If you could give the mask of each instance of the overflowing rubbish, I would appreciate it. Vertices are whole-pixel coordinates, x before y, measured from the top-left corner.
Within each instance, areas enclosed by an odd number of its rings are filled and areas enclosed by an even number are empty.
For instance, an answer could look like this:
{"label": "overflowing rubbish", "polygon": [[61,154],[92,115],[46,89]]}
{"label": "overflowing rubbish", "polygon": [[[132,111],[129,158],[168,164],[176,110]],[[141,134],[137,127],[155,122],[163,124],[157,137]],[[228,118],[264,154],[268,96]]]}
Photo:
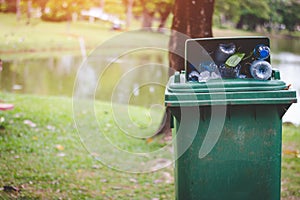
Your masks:
{"label": "overflowing rubbish", "polygon": [[186,78],[188,82],[205,82],[211,79],[232,78],[244,79],[247,78],[261,80],[270,80],[273,72],[270,62],[270,56],[271,52],[268,38],[262,37],[256,38],[238,38],[232,39],[222,38],[210,40],[209,45],[204,42],[209,40],[190,40],[194,43],[199,42],[199,51],[195,52],[197,48],[195,44],[190,44],[191,51],[188,48],[189,42],[187,42],[187,52],[191,52],[193,53],[188,53],[190,57],[186,58],[187,61],[186,66]]}

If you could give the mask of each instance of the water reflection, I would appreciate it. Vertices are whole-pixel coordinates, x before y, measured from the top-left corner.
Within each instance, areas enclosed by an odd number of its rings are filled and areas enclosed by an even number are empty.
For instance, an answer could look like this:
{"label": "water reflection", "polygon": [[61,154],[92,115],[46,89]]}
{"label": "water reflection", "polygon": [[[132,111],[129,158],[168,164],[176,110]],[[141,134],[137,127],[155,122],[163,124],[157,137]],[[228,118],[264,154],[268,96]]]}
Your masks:
{"label": "water reflection", "polygon": [[17,93],[35,94],[42,95],[51,95],[72,96],[72,91],[73,85],[78,67],[79,67],[82,60],[78,57],[74,57],[69,55],[65,55],[58,58],[37,59],[25,60],[16,60],[4,62],[3,70],[0,75],[0,87],[1,91]]}
{"label": "water reflection", "polygon": [[[291,84],[291,88],[297,91],[297,98],[299,102],[300,100],[300,83],[299,79],[300,69],[300,55],[296,55],[291,53],[284,52],[282,53],[272,55],[273,67],[275,67],[279,69],[281,74],[281,79],[285,81],[287,84]],[[285,121],[292,122],[296,124],[300,124],[300,103],[297,103],[292,105],[285,115],[284,114],[283,121]]]}
{"label": "water reflection", "polygon": [[[117,58],[113,57],[99,57],[89,58],[88,66],[84,68],[84,72],[79,74],[78,78],[82,84],[75,92],[78,95],[95,98],[99,100],[138,105],[148,107],[152,105],[163,105],[164,101],[164,91],[168,78],[168,63],[167,52],[161,52],[145,50],[141,53],[135,52]],[[0,74],[0,87],[1,91],[7,92],[46,95],[72,96],[76,75],[83,61],[81,57],[75,57],[71,55],[63,55],[60,57],[52,57],[45,59],[39,59],[4,61],[3,70]],[[281,73],[281,79],[287,83],[292,85],[293,89],[297,90],[298,99],[300,99],[300,82],[298,77],[300,73],[300,45],[290,44],[291,49],[297,53],[287,52],[276,52],[272,53],[272,66],[279,69]],[[284,121],[289,121],[300,124],[300,103],[293,104],[284,117]],[[271,45],[275,46],[280,45],[280,49],[286,49],[289,47],[278,42]],[[97,84],[96,91],[92,86]],[[110,63],[107,67],[103,63]]]}
{"label": "water reflection", "polygon": [[165,62],[166,52],[156,52],[152,50],[143,50],[143,52],[132,52],[117,59],[123,62],[113,62],[104,70],[99,78],[98,86],[95,95],[96,99],[102,100],[106,100],[120,103],[138,105],[146,106],[147,107],[153,104],[164,104],[164,94],[165,86],[168,80],[168,67]]}

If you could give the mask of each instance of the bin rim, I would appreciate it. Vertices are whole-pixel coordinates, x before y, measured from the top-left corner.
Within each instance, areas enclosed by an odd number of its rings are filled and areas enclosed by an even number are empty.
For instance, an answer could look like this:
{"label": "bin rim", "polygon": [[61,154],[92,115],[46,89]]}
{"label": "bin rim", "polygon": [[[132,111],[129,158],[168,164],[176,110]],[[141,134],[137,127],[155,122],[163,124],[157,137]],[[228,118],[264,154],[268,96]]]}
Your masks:
{"label": "bin rim", "polygon": [[167,88],[168,91],[172,93],[197,93],[222,92],[228,92],[251,91],[266,91],[283,90],[288,88],[285,82],[280,80],[266,80],[268,81],[263,80],[249,79],[251,78],[245,79],[211,79],[207,81],[203,82],[194,82],[178,83],[174,83],[174,76],[171,76]]}
{"label": "bin rim", "polygon": [[285,82],[278,80],[273,80],[263,81],[252,79],[212,79],[206,82],[198,82],[192,83],[188,82],[184,83],[174,83],[174,75],[170,79],[165,91],[165,105],[170,106],[194,106],[217,105],[237,105],[248,104],[246,105],[255,104],[291,104],[297,102],[296,91],[288,89]]}

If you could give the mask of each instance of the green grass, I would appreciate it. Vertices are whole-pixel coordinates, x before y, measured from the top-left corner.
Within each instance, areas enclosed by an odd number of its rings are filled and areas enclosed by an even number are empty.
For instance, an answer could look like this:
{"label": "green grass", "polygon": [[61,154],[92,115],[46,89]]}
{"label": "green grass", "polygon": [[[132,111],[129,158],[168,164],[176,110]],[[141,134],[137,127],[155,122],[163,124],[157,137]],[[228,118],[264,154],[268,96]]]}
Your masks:
{"label": "green grass", "polygon": [[[39,19],[33,19],[29,25],[26,24],[26,17],[25,17],[19,21],[16,20],[15,14],[8,14],[0,13],[0,27],[1,31],[0,36],[0,57],[4,57],[4,60],[38,57],[58,56],[62,54],[80,54],[80,49],[79,38],[83,38],[88,53],[104,42],[123,32],[111,31],[111,24],[107,22],[99,21],[92,23],[80,20],[76,22],[69,23],[65,22],[56,23],[43,21]],[[215,37],[224,37],[257,35],[261,35],[262,33],[248,32],[231,28],[223,29],[214,27],[213,32]],[[134,43],[141,41],[146,42],[144,41],[154,42],[156,38],[159,38],[161,34],[153,34],[144,32],[140,32],[140,34],[136,34]],[[140,22],[133,20],[132,26],[129,30],[138,30],[141,26]],[[168,40],[166,40],[164,45],[167,49]],[[117,41],[118,44],[122,44],[125,41]],[[157,27],[157,22],[155,22],[153,27]],[[145,40],[145,38],[149,38],[149,40]]]}
{"label": "green grass", "polygon": [[[89,153],[83,146],[81,142],[73,121],[72,100],[68,98],[58,97],[41,97],[28,95],[0,94],[0,98],[15,104],[15,110],[1,112],[2,128],[0,132],[0,189],[0,197],[7,199],[15,198],[24,199],[155,199],[174,199],[174,189],[173,170],[172,166],[150,173],[128,173],[114,170],[101,163],[93,158],[94,153]],[[300,198],[300,160],[299,156],[300,128],[293,125],[283,125],[283,152],[282,175],[282,197],[287,200]],[[132,141],[122,135],[119,129],[115,126],[110,104],[102,102],[95,102],[96,114],[106,136],[116,144],[123,144],[120,148],[130,151],[139,151],[143,152],[154,151],[166,144],[158,137],[154,141],[140,140]],[[129,107],[132,120],[136,122],[141,131],[148,126],[150,115],[146,109],[135,107]],[[78,115],[84,115],[88,118],[84,123],[92,127],[89,116],[94,114],[84,111]],[[155,128],[160,120],[159,112],[152,110],[150,116],[159,116],[153,122]],[[4,186],[13,186],[19,188],[19,192],[2,190]],[[122,116],[122,106],[118,105],[118,114]],[[27,124],[28,120],[35,124]],[[150,133],[144,132],[140,136]]]}
{"label": "green grass", "polygon": [[[108,22],[98,21],[91,23],[87,21],[67,22],[53,23],[55,22],[46,22],[39,19],[32,19],[31,23],[27,26],[25,17],[20,21],[16,20],[15,14],[8,14],[0,13],[0,27],[1,31],[0,36],[0,57],[5,57],[6,60],[13,59],[20,59],[24,58],[58,56],[62,54],[80,54],[81,50],[79,38],[83,38],[88,53],[95,49],[99,45],[108,40],[122,33],[119,31],[111,31],[111,23]],[[141,31],[139,35],[137,32],[134,42],[144,42],[146,37],[152,39],[148,41],[154,42],[156,37],[160,37],[161,34],[153,34]],[[137,21],[133,21],[133,24],[130,30],[140,30],[140,25]],[[117,41],[116,46],[121,44],[125,41]],[[165,40],[165,44],[169,43]]]}
{"label": "green grass", "polygon": [[[5,199],[17,197],[22,199],[118,199],[150,199],[154,198],[165,199],[174,199],[173,195],[172,168],[170,167],[160,170],[156,172],[136,174],[117,171],[109,168],[105,165],[95,160],[89,152],[84,148],[74,125],[72,109],[72,100],[68,98],[54,97],[42,97],[22,95],[2,95],[0,99],[4,99],[8,102],[12,102],[16,105],[14,110],[1,113],[2,121],[5,120],[2,124],[5,128],[0,131],[0,188],[7,186],[13,186],[19,188],[20,192],[13,192],[0,191],[0,195]],[[159,137],[150,143],[145,140],[131,142],[120,137],[118,138],[113,138],[115,143],[119,141],[126,143],[124,149],[134,146],[141,148],[141,151],[152,151],[164,145]],[[96,103],[96,108],[107,113],[101,122],[108,122],[113,121],[109,112],[109,104],[103,103]],[[113,124],[106,132],[114,133],[116,131]],[[132,107],[131,109],[143,112],[148,112],[140,108]],[[24,123],[29,121],[37,126]],[[84,114],[89,116],[89,112]]]}
{"label": "green grass", "polygon": [[282,196],[287,199],[299,199],[300,197],[300,127],[295,126],[291,124],[287,124],[283,126],[283,148],[282,171]]}
{"label": "green grass", "polygon": [[26,25],[25,19],[17,22],[14,14],[6,14],[0,13],[0,29],[2,30],[0,36],[0,53],[8,57],[17,57],[12,53],[24,57],[24,55],[29,53],[33,56],[48,56],[53,53],[56,54],[61,51],[75,53],[80,53],[80,47],[78,38],[81,37],[85,40],[85,44],[88,49],[93,49],[97,44],[114,35],[119,34],[116,32],[109,31],[110,25],[104,22],[100,22],[92,24],[85,22],[69,23],[65,22],[59,23],[45,22],[38,19],[33,19],[30,25]]}

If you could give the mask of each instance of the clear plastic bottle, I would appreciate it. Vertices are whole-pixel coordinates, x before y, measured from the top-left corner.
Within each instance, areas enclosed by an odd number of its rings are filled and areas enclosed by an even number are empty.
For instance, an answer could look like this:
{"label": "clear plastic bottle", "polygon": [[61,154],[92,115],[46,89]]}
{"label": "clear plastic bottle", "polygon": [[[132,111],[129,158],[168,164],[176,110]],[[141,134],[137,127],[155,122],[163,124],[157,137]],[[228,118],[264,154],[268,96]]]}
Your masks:
{"label": "clear plastic bottle", "polygon": [[254,53],[255,58],[259,60],[263,60],[267,59],[270,55],[270,48],[268,46],[261,44],[259,46],[258,44],[255,48],[253,53]]}
{"label": "clear plastic bottle", "polygon": [[236,47],[234,43],[231,43],[227,44],[219,44],[219,45],[216,52],[215,58],[218,64],[224,63],[229,57],[235,53],[236,49]]}
{"label": "clear plastic bottle", "polygon": [[182,70],[180,74],[180,83],[185,83],[186,81],[186,77],[185,70]]}
{"label": "clear plastic bottle", "polygon": [[262,60],[255,60],[250,67],[250,72],[252,76],[254,79],[263,80],[267,80],[271,77],[272,73],[272,68],[269,62]]}
{"label": "clear plastic bottle", "polygon": [[199,72],[195,71],[191,71],[193,72],[189,73],[188,77],[188,81],[193,82],[198,82],[200,77],[200,76]]}

